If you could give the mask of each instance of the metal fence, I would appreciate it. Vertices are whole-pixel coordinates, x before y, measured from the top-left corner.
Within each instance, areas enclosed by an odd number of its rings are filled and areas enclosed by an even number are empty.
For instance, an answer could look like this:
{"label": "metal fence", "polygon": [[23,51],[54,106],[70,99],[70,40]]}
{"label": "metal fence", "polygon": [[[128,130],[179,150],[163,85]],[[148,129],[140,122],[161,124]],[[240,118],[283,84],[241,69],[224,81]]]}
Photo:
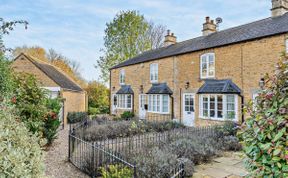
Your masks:
{"label": "metal fence", "polygon": [[[98,177],[106,174],[106,177],[145,177],[145,173],[136,167],[136,163],[129,159],[131,152],[135,153],[148,145],[157,145],[175,140],[180,137],[190,135],[188,136],[215,135],[215,130],[209,127],[197,128],[186,128],[176,129],[159,133],[148,133],[131,137],[127,137],[103,140],[94,142],[88,142],[84,140],[75,133],[83,131],[88,128],[97,124],[108,124],[106,123],[114,121],[105,121],[101,123],[97,121],[84,121],[84,122],[71,125],[69,133],[69,161],[81,170],[92,177]],[[172,178],[184,177],[185,172],[183,163],[178,163],[169,175]]]}

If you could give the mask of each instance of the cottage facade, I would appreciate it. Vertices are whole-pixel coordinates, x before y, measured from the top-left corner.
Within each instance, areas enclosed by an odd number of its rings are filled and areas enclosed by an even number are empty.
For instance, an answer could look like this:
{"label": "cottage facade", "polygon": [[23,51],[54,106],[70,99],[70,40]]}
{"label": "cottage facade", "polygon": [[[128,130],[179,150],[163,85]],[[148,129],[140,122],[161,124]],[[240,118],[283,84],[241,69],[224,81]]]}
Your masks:
{"label": "cottage facade", "polygon": [[166,47],[146,52],[111,68],[110,72],[111,108],[111,114],[120,114],[125,111],[133,111],[139,118],[146,119],[152,118],[156,115],[178,120],[189,126],[214,123],[228,119],[240,122],[244,121],[243,110],[243,106],[250,100],[254,98],[261,89],[263,82],[263,76],[267,73],[272,74],[276,64],[284,52],[288,53],[288,13],[286,13],[288,8],[288,1],[284,0],[272,0],[272,4],[271,17],[247,24],[217,32],[216,24],[208,16],[203,26],[203,36],[177,43],[174,35],[169,32],[165,38]]}
{"label": "cottage facade", "polygon": [[47,63],[43,62],[23,53],[15,58],[12,64],[12,68],[17,72],[21,73],[22,72],[31,74],[35,75],[35,76],[38,81],[40,86],[46,89],[51,98],[59,97],[63,99],[62,116],[60,115],[62,119],[63,126],[67,124],[67,116],[68,112],[77,112],[86,111],[88,103],[86,93],[80,86],[59,69]]}

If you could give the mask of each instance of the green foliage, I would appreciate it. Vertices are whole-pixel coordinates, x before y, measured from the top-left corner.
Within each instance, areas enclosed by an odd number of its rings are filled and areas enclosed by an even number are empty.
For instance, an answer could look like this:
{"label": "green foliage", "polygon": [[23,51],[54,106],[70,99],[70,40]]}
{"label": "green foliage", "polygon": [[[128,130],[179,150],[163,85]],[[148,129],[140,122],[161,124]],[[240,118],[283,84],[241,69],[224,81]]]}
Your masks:
{"label": "green foliage", "polygon": [[128,167],[124,167],[119,165],[110,165],[106,168],[103,167],[100,169],[102,177],[105,178],[128,178],[133,177],[133,169],[132,169]]}
{"label": "green foliage", "polygon": [[83,121],[87,119],[88,119],[88,116],[87,112],[68,112],[67,119],[68,119],[68,123],[72,124],[75,123]]}
{"label": "green foliage", "polygon": [[44,170],[43,157],[41,149],[39,144],[40,140],[36,136],[29,132],[29,131],[21,121],[19,121],[18,116],[14,116],[12,113],[14,112],[12,108],[0,102],[0,150],[0,177],[25,177],[38,178],[44,176]]}
{"label": "green foliage", "polygon": [[19,116],[21,117],[21,121],[25,123],[28,129],[33,133],[37,133],[41,137],[46,138],[49,145],[56,137],[57,131],[60,124],[58,117],[59,109],[60,111],[61,105],[59,99],[48,99],[47,96],[46,90],[39,87],[36,78],[32,75],[21,73],[15,77],[15,85],[14,98],[13,102],[17,111]]}
{"label": "green foliage", "polygon": [[121,119],[128,120],[129,120],[134,117],[134,113],[129,111],[126,111],[121,114]]}
{"label": "green foliage", "polygon": [[251,102],[246,108],[250,117],[247,118],[241,128],[239,133],[239,137],[242,141],[244,152],[247,156],[247,165],[252,177],[288,177],[288,165],[287,167],[288,159],[287,144],[288,136],[287,132],[288,110],[288,63],[287,60],[284,62],[279,62],[276,70],[276,74],[272,77],[265,76],[266,84],[265,89],[257,98],[257,102],[253,107]]}
{"label": "green foliage", "polygon": [[0,101],[6,96],[11,97],[13,88],[14,81],[13,80],[13,73],[11,72],[12,70],[10,64],[11,63],[7,60],[6,60],[4,56],[0,54]]}
{"label": "green foliage", "polygon": [[45,116],[48,111],[46,107],[46,97],[45,90],[39,87],[36,78],[32,75],[22,73],[18,75],[17,74],[15,81],[16,83],[15,90],[14,94],[16,99],[15,104],[16,108],[18,111],[22,121],[25,123],[29,130],[33,132],[33,133],[37,133],[41,136],[43,136],[44,126],[44,120]]}
{"label": "green foliage", "polygon": [[3,40],[3,36],[5,35],[9,35],[10,32],[14,30],[15,26],[19,24],[23,24],[25,26],[25,30],[26,28],[27,30],[28,22],[23,20],[11,21],[8,22],[4,20],[4,19],[0,17],[0,25],[1,23],[0,28],[0,55],[1,55],[6,51],[11,49],[7,49],[4,44]]}
{"label": "green foliage", "polygon": [[112,22],[106,24],[105,34],[104,41],[105,51],[105,55],[101,57],[99,61],[97,61],[99,67],[100,67],[102,75],[101,77],[105,82],[109,80],[109,68],[124,61],[133,57],[151,48],[149,38],[146,37],[146,34],[149,29],[149,23],[145,19],[143,15],[140,15],[137,11],[133,11],[127,10],[129,11],[120,11],[114,18]]}
{"label": "green foliage", "polygon": [[109,89],[103,84],[96,81],[91,81],[93,82],[89,82],[88,85],[85,89],[86,93],[87,91],[88,99],[88,103],[89,107],[88,111],[90,115],[103,114],[109,113]]}
{"label": "green foliage", "polygon": [[57,98],[55,99],[47,99],[46,103],[46,107],[47,107],[49,111],[47,115],[46,116],[44,127],[44,136],[47,140],[48,144],[51,144],[54,139],[55,139],[57,134],[57,130],[59,127],[61,123],[58,117],[58,114],[61,108],[61,103],[59,99]]}

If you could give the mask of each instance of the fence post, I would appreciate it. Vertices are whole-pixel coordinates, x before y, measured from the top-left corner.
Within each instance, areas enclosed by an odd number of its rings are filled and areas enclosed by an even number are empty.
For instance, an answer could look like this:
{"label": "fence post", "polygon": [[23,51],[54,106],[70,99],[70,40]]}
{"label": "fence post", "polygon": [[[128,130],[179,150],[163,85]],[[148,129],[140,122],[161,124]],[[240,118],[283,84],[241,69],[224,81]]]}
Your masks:
{"label": "fence post", "polygon": [[70,161],[71,155],[70,151],[72,150],[70,150],[71,146],[71,142],[70,144],[71,140],[71,134],[70,136],[71,133],[69,128],[68,141],[68,161]]}
{"label": "fence post", "polygon": [[91,160],[92,168],[92,176],[91,174],[92,178],[95,178],[95,142],[92,142],[91,146],[92,148],[92,158],[91,156],[92,162]]}
{"label": "fence post", "polygon": [[185,174],[185,169],[184,171],[185,166],[184,163],[181,163],[181,167],[182,171],[181,170],[180,177],[183,178],[184,178]]}
{"label": "fence post", "polygon": [[137,178],[137,173],[136,162],[134,162],[134,169],[133,167],[134,171],[133,178]]}

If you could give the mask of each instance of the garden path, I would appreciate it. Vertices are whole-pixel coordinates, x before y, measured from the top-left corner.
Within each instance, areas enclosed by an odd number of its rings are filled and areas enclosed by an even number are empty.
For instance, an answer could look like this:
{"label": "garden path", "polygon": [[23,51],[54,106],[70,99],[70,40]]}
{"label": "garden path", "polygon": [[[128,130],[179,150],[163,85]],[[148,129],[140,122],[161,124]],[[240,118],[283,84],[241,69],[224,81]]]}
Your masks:
{"label": "garden path", "polygon": [[69,129],[67,125],[64,130],[60,130],[58,136],[58,137],[49,148],[49,150],[45,152],[45,162],[46,172],[45,170],[46,175],[50,178],[86,178],[90,177],[83,173],[75,167],[69,162],[68,161],[68,135]]}
{"label": "garden path", "polygon": [[241,159],[240,154],[241,153],[235,153],[227,152],[229,153],[225,153],[223,157],[221,157],[214,159],[211,163],[207,164],[196,166],[196,171],[193,176],[193,178],[240,178],[245,177],[248,173],[245,169],[243,159]]}

